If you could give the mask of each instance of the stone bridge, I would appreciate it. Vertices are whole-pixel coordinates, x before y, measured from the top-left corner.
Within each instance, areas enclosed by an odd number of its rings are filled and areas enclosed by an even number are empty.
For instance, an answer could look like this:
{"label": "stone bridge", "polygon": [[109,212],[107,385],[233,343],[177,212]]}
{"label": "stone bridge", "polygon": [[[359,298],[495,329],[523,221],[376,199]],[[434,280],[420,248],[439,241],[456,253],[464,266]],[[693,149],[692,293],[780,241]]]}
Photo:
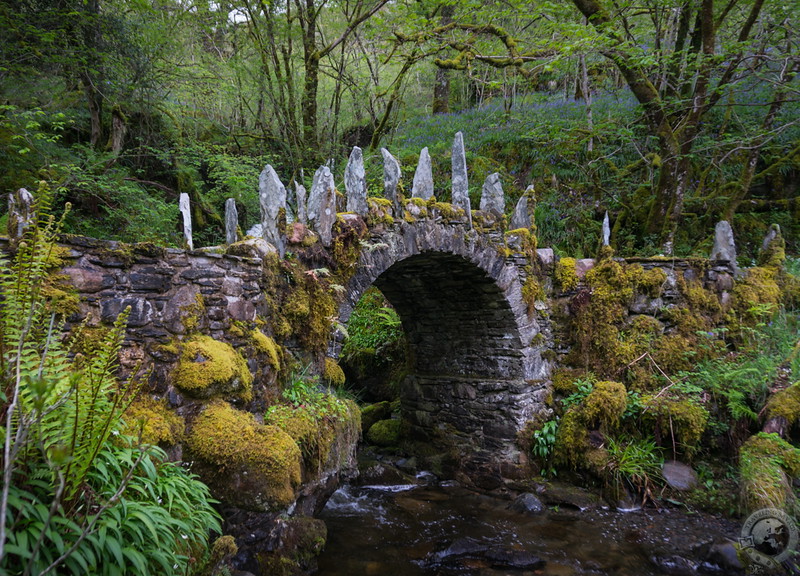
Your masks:
{"label": "stone bridge", "polygon": [[[409,345],[409,371],[402,393],[402,409],[412,437],[449,454],[453,472],[487,486],[525,462],[515,441],[527,422],[545,410],[551,365],[565,349],[552,322],[554,254],[550,249],[537,249],[530,191],[522,196],[507,227],[503,194],[497,175],[491,175],[483,185],[479,211],[471,209],[466,178],[466,165],[459,133],[453,152],[452,203],[436,202],[426,149],[421,155],[410,199],[399,193],[399,164],[384,150],[385,198],[368,198],[360,150],[355,149],[345,172],[346,206],[335,188],[329,168],[319,168],[307,200],[304,187],[295,184],[293,201],[271,167],[266,167],[258,184],[263,216],[257,236],[238,240],[234,203],[227,204],[228,245],[210,248],[180,250],[71,237],[64,238],[63,273],[81,300],[68,319],[68,327],[84,321],[90,328],[112,322],[126,307],[131,309],[128,334],[121,361],[124,370],[149,367],[152,392],[163,397],[190,423],[203,401],[177,386],[172,377],[182,342],[199,332],[244,352],[253,351],[243,333],[256,330],[322,371],[325,355],[336,357],[339,349],[334,320],[346,324],[356,304],[369,286],[378,287],[399,313]],[[336,318],[324,318],[331,343],[313,349],[296,335],[313,322],[310,299],[290,305],[292,292],[324,271],[333,275],[312,298],[331,300]],[[279,373],[265,358],[250,355],[247,366],[255,379],[253,400],[225,399],[258,414],[280,393]],[[641,264],[665,268],[666,290],[656,303],[636,301],[637,312],[652,314],[679,297],[676,279],[692,266],[672,259]],[[692,276],[723,291],[732,289],[731,255],[722,254],[720,266],[705,266]],[[182,203],[187,244],[191,246],[191,223],[185,197]],[[11,213],[12,236],[21,233],[23,218]],[[280,328],[289,307],[293,311],[294,331]],[[591,261],[576,266],[585,272]]]}

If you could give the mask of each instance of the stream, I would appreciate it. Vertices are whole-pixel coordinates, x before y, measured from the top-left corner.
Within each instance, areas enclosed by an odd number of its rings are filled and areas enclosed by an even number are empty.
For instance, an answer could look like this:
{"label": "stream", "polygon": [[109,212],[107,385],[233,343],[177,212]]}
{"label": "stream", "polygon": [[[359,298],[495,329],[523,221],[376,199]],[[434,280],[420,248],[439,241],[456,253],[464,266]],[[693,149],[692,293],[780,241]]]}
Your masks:
{"label": "stream", "polygon": [[667,574],[736,574],[735,570],[716,559],[719,554],[729,554],[733,547],[723,541],[737,538],[740,528],[736,522],[676,509],[651,509],[622,512],[595,505],[582,510],[568,505],[551,505],[543,513],[536,515],[510,509],[511,500],[468,491],[451,482],[440,483],[423,476],[428,483],[387,486],[345,486],[333,495],[321,516],[328,526],[328,544],[319,559],[319,575],[324,576],[439,576],[462,575],[486,576],[543,574],[552,576],[591,575],[643,576]]}

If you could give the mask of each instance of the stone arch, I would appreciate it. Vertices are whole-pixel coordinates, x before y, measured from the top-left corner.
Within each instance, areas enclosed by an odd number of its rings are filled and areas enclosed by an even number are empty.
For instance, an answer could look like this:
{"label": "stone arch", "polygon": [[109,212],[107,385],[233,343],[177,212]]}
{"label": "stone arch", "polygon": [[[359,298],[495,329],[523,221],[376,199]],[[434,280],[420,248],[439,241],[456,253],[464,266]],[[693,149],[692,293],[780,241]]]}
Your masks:
{"label": "stone arch", "polygon": [[522,296],[521,269],[498,248],[503,242],[467,229],[462,225],[421,220],[412,223],[400,222],[372,236],[359,258],[355,272],[346,287],[346,297],[340,309],[340,321],[346,323],[354,307],[367,288],[374,285],[381,290],[400,315],[410,348],[410,374],[404,386],[402,401],[405,414],[417,436],[427,440],[443,425],[449,425],[470,438],[468,450],[473,454],[492,453],[491,459],[508,459],[518,432],[533,415],[543,408],[544,380],[547,376],[547,366],[531,342],[539,332],[539,325]]}

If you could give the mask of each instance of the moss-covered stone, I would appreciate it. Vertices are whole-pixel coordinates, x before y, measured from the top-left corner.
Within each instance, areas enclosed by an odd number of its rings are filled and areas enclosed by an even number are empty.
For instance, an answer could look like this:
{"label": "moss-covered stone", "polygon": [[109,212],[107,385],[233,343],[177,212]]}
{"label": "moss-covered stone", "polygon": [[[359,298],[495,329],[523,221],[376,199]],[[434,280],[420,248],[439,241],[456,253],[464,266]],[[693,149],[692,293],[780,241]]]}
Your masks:
{"label": "moss-covered stone", "polygon": [[705,408],[689,398],[666,395],[642,395],[641,402],[644,408],[645,419],[653,422],[655,426],[656,438],[661,439],[663,443],[670,443],[673,437],[677,443],[676,447],[689,457],[698,449],[700,440],[708,422],[709,414]]}
{"label": "moss-covered stone", "polygon": [[397,446],[400,440],[402,428],[402,422],[398,419],[389,419],[385,420],[380,420],[374,423],[369,429],[367,433],[367,440],[373,444],[384,447],[390,447]]}
{"label": "moss-covered stone", "polygon": [[554,273],[555,279],[560,286],[563,292],[568,292],[573,290],[578,286],[579,280],[576,270],[576,266],[577,262],[575,258],[567,257],[563,257],[557,262]]}
{"label": "moss-covered stone", "polygon": [[261,353],[266,355],[270,364],[275,371],[280,371],[281,367],[281,349],[272,337],[267,336],[259,330],[255,329],[250,332],[250,337],[257,352]]}
{"label": "moss-covered stone", "polygon": [[204,335],[197,335],[182,343],[182,349],[178,364],[172,375],[174,384],[184,392],[199,398],[209,398],[215,396],[234,396],[247,400],[252,399],[252,386],[253,378],[244,359],[228,344]]}
{"label": "moss-covered stone", "polygon": [[585,464],[585,455],[589,447],[587,430],[580,407],[574,406],[567,410],[560,420],[555,443],[554,459],[557,464],[577,468]]}
{"label": "moss-covered stone", "polygon": [[141,441],[147,444],[172,446],[182,441],[185,431],[185,424],[183,419],[168,407],[166,400],[156,400],[148,396],[144,395],[137,397],[127,409],[123,417],[129,429],[133,429],[135,435],[141,431]]}
{"label": "moss-covered stone", "polygon": [[592,390],[583,402],[583,416],[587,424],[591,426],[598,426],[605,431],[613,430],[618,424],[627,407],[627,391],[624,385],[618,382],[610,381],[602,381],[595,384]]}
{"label": "moss-covered stone", "polygon": [[392,413],[392,407],[390,401],[383,401],[365,407],[361,409],[361,416],[362,430],[365,435],[373,424],[381,420],[386,420],[390,418]]}
{"label": "moss-covered stone", "polygon": [[585,371],[577,369],[564,367],[560,367],[552,372],[551,380],[554,390],[559,393],[565,395],[571,394],[577,390],[576,380],[586,376]]}
{"label": "moss-covered stone", "polygon": [[747,512],[769,507],[782,509],[793,515],[797,510],[797,504],[792,485],[792,479],[800,476],[800,451],[776,434],[767,434],[762,432],[753,436],[742,445],[739,452],[739,468],[742,497]]}
{"label": "moss-covered stone", "polygon": [[547,297],[543,289],[539,283],[535,275],[531,273],[526,279],[522,287],[522,296],[527,306],[527,310],[529,315],[534,313],[536,301],[543,300]]}
{"label": "moss-covered stone", "polygon": [[346,380],[345,373],[335,359],[330,357],[326,357],[324,362],[323,379],[328,385],[338,388],[344,385]]}
{"label": "moss-covered stone", "polygon": [[258,424],[252,414],[237,410],[226,402],[214,401],[205,408],[196,419],[188,436],[187,445],[192,455],[201,465],[201,475],[208,482],[216,496],[225,503],[248,509],[267,511],[277,511],[285,508],[295,500],[301,477],[301,451],[291,436],[276,426]]}
{"label": "moss-covered stone", "polygon": [[765,410],[767,419],[778,418],[784,418],[790,426],[800,420],[800,382],[797,382],[787,388],[776,393],[770,397]]}

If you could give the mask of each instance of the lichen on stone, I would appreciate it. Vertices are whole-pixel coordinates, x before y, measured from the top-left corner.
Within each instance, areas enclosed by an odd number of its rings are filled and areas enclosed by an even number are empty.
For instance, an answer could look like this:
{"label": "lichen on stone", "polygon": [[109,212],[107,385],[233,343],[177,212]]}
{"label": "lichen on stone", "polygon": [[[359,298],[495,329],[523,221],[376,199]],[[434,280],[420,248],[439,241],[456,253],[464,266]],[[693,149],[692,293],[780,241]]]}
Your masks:
{"label": "lichen on stone", "polygon": [[253,377],[248,368],[246,362],[236,350],[228,344],[204,335],[197,335],[182,343],[178,364],[172,375],[174,385],[191,395],[202,398],[231,395],[247,401],[252,398],[252,387]]}

